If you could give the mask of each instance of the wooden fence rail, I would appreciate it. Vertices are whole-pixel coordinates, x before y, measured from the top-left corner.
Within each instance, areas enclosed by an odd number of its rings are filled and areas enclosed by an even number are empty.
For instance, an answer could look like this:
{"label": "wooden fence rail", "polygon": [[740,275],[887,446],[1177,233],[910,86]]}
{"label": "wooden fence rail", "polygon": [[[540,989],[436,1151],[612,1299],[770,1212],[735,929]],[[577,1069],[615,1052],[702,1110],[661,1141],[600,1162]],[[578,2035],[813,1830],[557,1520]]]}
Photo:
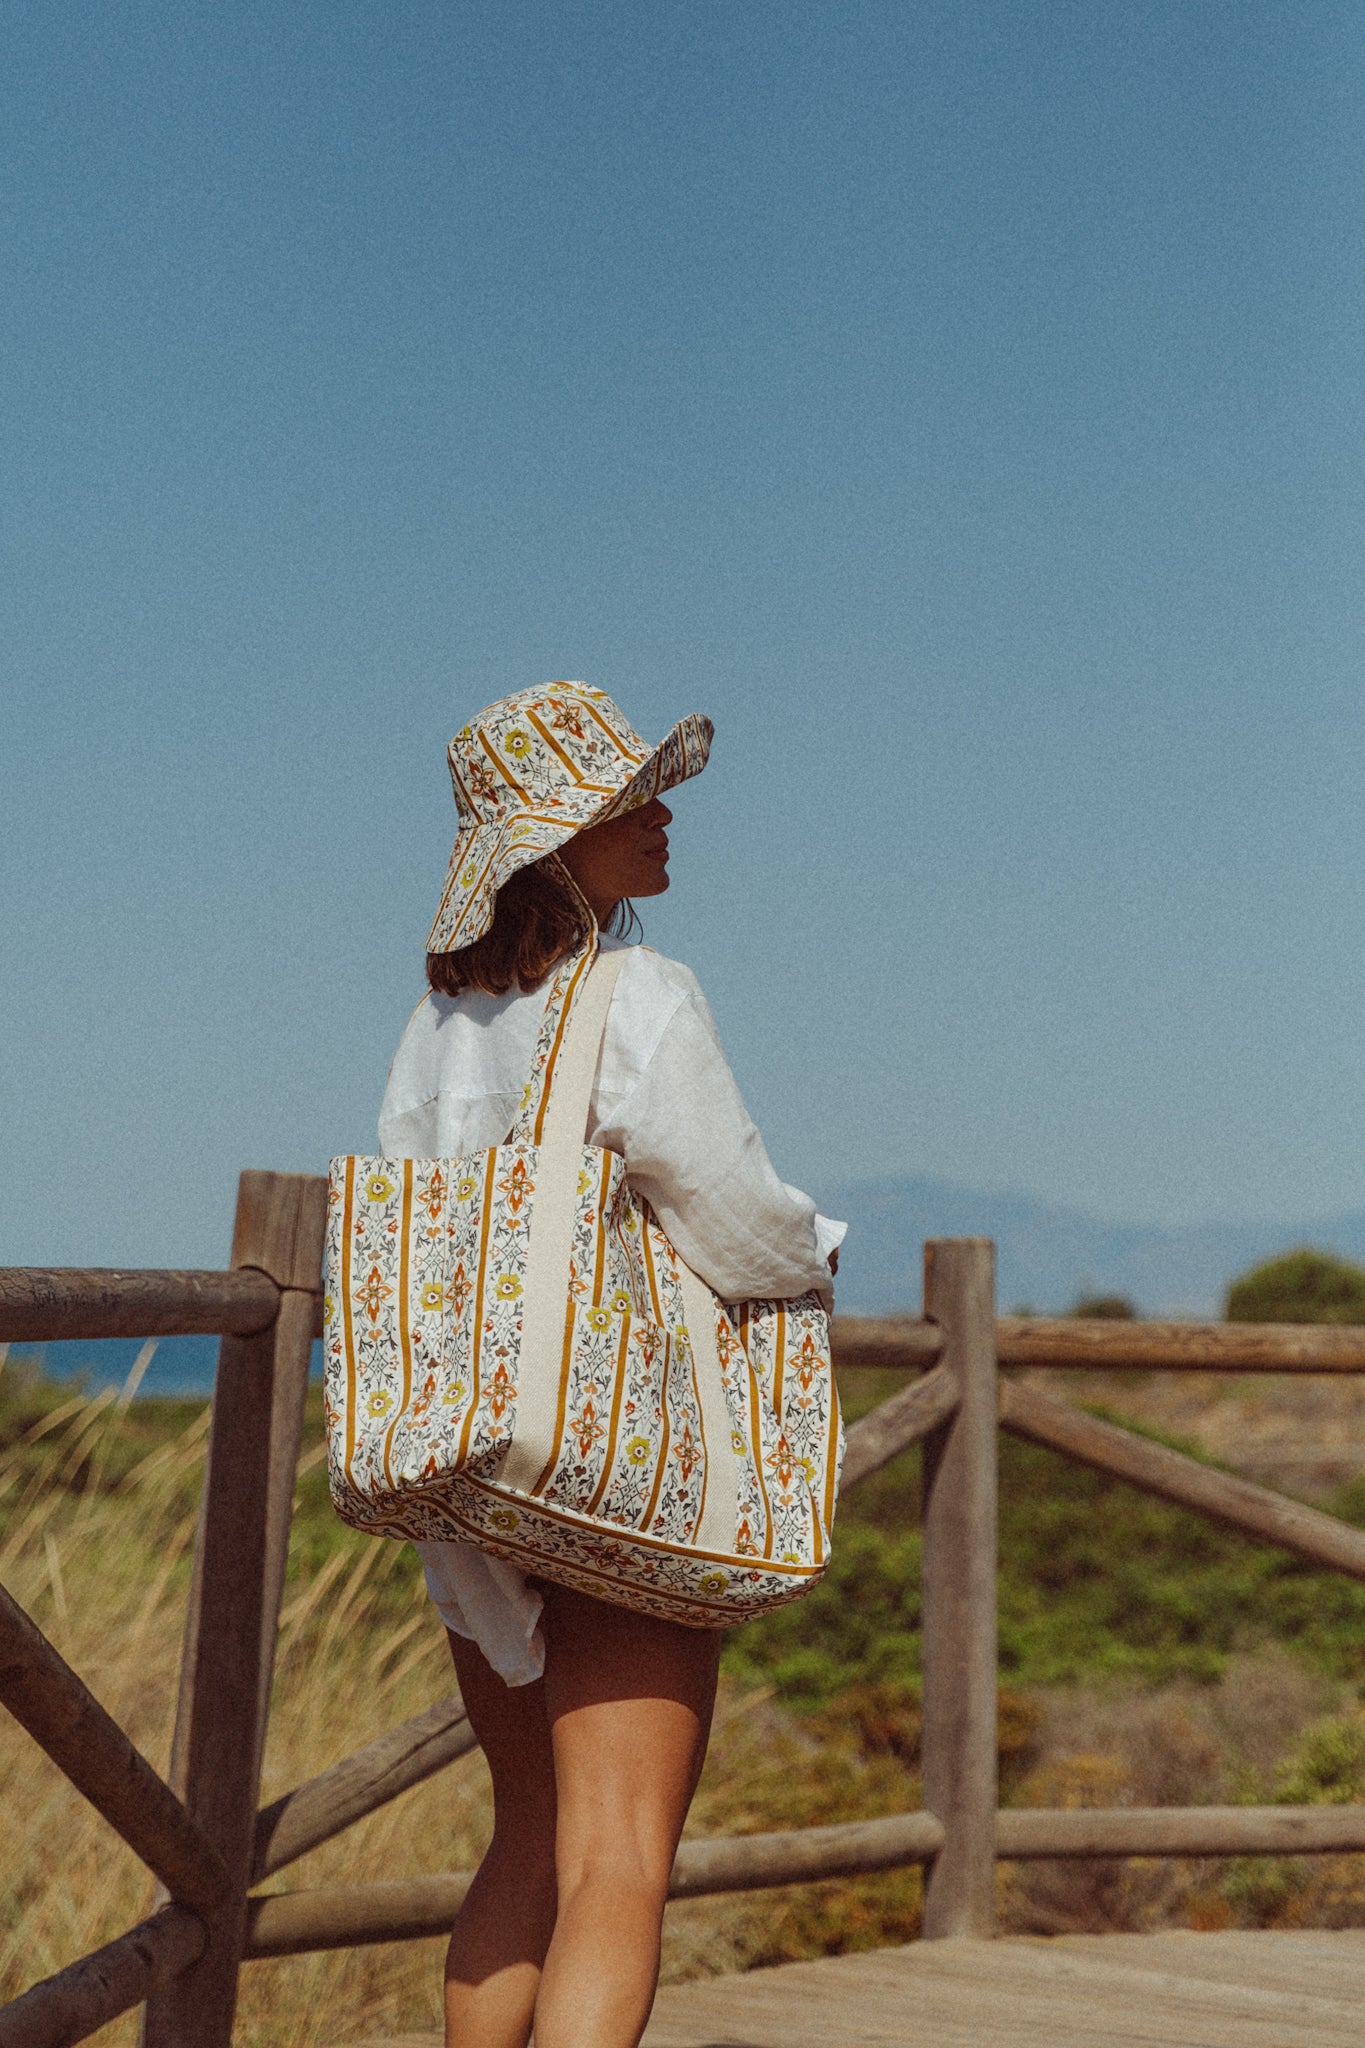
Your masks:
{"label": "wooden fence rail", "polygon": [[[240,1961],[446,1931],[471,1878],[468,1872],[321,1890],[253,1893],[251,1888],[476,1746],[459,1699],[451,1694],[257,1812],[260,1766],[310,1351],[320,1324],[320,1260],[326,1188],[317,1176],[243,1175],[230,1270],[216,1272],[0,1269],[0,1341],[214,1332],[222,1337],[169,1782],[161,1780],[29,1618],[0,1590],[0,1698],[163,1882],[171,1898],[144,1922],[0,2008],[0,2048],[68,2048],[128,2008],[145,2003],[144,2048],[229,2048]],[[1365,1807],[996,1810],[995,1502],[997,1426],[1318,1564],[1365,1580],[1365,1531],[1081,1412],[998,1367],[1332,1373],[1365,1371],[1365,1329],[995,1317],[990,1242],[963,1238],[925,1246],[925,1316],[835,1319],[831,1335],[838,1367],[906,1370],[916,1377],[849,1430],[844,1485],[854,1486],[922,1442],[923,1808],[873,1821],[682,1844],[669,1893],[684,1898],[923,1864],[925,1938],[992,1932],[995,1861],[1013,1858],[1365,1853]]]}

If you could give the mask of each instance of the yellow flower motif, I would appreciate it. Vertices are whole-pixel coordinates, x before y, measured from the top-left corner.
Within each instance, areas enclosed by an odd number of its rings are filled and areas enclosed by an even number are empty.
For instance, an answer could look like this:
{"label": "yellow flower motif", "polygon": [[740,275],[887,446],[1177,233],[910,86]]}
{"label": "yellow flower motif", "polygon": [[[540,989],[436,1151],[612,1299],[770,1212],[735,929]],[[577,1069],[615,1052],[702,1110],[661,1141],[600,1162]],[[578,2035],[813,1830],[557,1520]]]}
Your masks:
{"label": "yellow flower motif", "polygon": [[333,1297],[329,1294],[324,1297],[323,1304],[324,1322],[331,1322],[335,1312],[335,1305]]}
{"label": "yellow flower motif", "polygon": [[814,1486],[817,1478],[817,1470],[812,1459],[802,1456],[795,1461],[797,1466],[803,1473],[809,1485]]}
{"label": "yellow flower motif", "polygon": [[800,1558],[795,1552],[789,1551],[782,1554],[781,1560],[784,1564],[796,1566],[802,1562]]}
{"label": "yellow flower motif", "polygon": [[704,1575],[699,1582],[699,1590],[708,1593],[718,1593],[723,1592],[727,1589],[728,1581],[727,1575],[720,1571],[714,1571]]}
{"label": "yellow flower motif", "polygon": [[464,1400],[467,1385],[462,1381],[457,1381],[446,1387],[442,1395],[443,1405],[455,1406]]}
{"label": "yellow flower motif", "polygon": [[747,1449],[747,1443],[743,1434],[735,1430],[732,1434],[732,1448],[737,1455],[743,1456]]}
{"label": "yellow flower motif", "polygon": [[380,1418],[387,1414],[393,1405],[393,1396],[385,1390],[379,1389],[370,1394],[366,1403],[367,1412],[371,1417]]}
{"label": "yellow flower motif", "polygon": [[637,1436],[628,1441],[625,1447],[625,1454],[628,1461],[636,1466],[643,1465],[649,1458],[651,1446],[648,1438]]}
{"label": "yellow flower motif", "polygon": [[580,1196],[587,1193],[593,1184],[593,1176],[588,1169],[584,1168],[579,1171],[577,1183],[577,1191]]}
{"label": "yellow flower motif", "polygon": [[630,1294],[623,1289],[616,1289],[611,1298],[611,1309],[618,1314],[626,1314],[630,1312],[633,1306]]}
{"label": "yellow flower motif", "polygon": [[520,1516],[511,1508],[498,1508],[490,1511],[488,1519],[494,1528],[505,1533],[513,1532],[519,1526]]}
{"label": "yellow flower motif", "polygon": [[513,1274],[505,1273],[498,1276],[494,1290],[498,1297],[505,1300],[515,1300],[522,1292],[522,1284]]}
{"label": "yellow flower motif", "polygon": [[462,1201],[470,1199],[475,1194],[478,1184],[476,1178],[471,1176],[466,1176],[457,1183],[456,1190],[457,1199]]}
{"label": "yellow flower motif", "polygon": [[590,1327],[600,1332],[608,1330],[612,1327],[613,1318],[610,1310],[600,1307],[585,1310],[585,1319]]}
{"label": "yellow flower motif", "polygon": [[442,1306],[444,1298],[442,1288],[437,1284],[430,1284],[422,1289],[420,1297],[420,1304],[423,1310],[430,1312],[438,1311]]}
{"label": "yellow flower motif", "polygon": [[370,1177],[366,1185],[366,1196],[370,1202],[385,1202],[393,1192],[393,1184],[385,1175],[377,1174]]}
{"label": "yellow flower motif", "polygon": [[462,887],[471,887],[477,878],[478,871],[476,865],[471,863],[465,869],[458,879]]}
{"label": "yellow flower motif", "polygon": [[529,736],[519,728],[508,733],[503,742],[504,748],[515,759],[520,760],[530,751],[531,743]]}

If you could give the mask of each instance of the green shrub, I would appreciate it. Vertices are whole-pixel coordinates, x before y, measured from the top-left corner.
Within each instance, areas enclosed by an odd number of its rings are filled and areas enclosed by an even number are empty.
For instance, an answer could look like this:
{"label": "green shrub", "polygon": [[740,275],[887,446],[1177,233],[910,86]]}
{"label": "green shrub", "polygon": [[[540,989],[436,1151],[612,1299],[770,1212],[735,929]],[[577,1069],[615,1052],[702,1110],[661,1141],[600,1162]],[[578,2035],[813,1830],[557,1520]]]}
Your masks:
{"label": "green shrub", "polygon": [[1225,1312],[1227,1320],[1240,1322],[1307,1323],[1346,1325],[1365,1324],[1365,1269],[1334,1255],[1309,1247],[1301,1247],[1261,1263],[1233,1282],[1227,1290]]}

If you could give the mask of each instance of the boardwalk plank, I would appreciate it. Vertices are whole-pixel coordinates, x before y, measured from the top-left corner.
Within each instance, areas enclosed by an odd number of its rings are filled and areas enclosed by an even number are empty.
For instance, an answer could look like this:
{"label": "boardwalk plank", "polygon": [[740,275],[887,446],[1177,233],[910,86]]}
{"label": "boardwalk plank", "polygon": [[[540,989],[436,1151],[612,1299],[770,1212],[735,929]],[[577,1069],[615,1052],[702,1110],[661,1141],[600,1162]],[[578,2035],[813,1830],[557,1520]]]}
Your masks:
{"label": "boardwalk plank", "polygon": [[[704,1980],[661,1990],[643,2048],[1206,2048],[1355,2048],[1365,2037],[1365,1931],[1199,1934],[1172,1931],[1160,1934],[933,1942]],[[442,2048],[439,2035],[411,2034],[363,2048]]]}
{"label": "boardwalk plank", "polygon": [[1268,1932],[1237,1931],[1210,1935],[1177,1930],[1156,1935],[1074,1936],[1060,1938],[1066,1947],[1081,1952],[1099,1952],[1142,1969],[1168,1969],[1192,1976],[1207,1976],[1235,1984],[1251,1983],[1270,1989],[1310,1989],[1314,1995],[1352,2001],[1358,2010],[1365,1997],[1365,1931],[1320,1932],[1289,1930]]}
{"label": "boardwalk plank", "polygon": [[1148,2002],[1190,2024],[1231,2030],[1234,2038],[1279,2040],[1288,2026],[1309,2030],[1325,2040],[1359,2044],[1361,2036],[1360,2002],[1323,1995],[1309,1972],[1290,1990],[1271,1989],[1218,1975],[1187,1972],[1177,1960],[1164,1967],[1140,1966],[1095,1947],[1079,1953],[1054,1941],[1037,1940],[991,1944],[935,1944],[935,1975],[977,1985],[987,1981],[1007,1987],[1012,2000],[1020,1996],[1071,1994],[1084,1999],[1087,2011],[1109,2003],[1132,2010],[1135,2003]]}
{"label": "boardwalk plank", "polygon": [[1054,2044],[1054,2048],[1101,2048],[1101,2044],[1160,2044],[1160,2048],[1354,2048],[1362,2036],[1357,2007],[1300,1990],[1286,1994],[1196,1977],[1183,1979],[1173,1970],[1116,1966],[1049,1942],[921,1943],[909,1949],[793,1966],[661,1992],[646,2048],[719,2048],[720,2043],[749,2044],[756,2048],[850,2048],[857,2042],[900,2043],[930,2031],[937,2048],[988,2048],[996,2039]]}

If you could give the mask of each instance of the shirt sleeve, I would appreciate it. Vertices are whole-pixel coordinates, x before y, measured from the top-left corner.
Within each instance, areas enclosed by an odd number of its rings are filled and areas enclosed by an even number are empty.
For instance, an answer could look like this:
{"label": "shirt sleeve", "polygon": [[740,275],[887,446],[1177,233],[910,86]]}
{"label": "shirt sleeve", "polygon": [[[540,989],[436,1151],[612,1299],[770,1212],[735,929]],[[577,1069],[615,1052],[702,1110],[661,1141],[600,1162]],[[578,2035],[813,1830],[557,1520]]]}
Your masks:
{"label": "shirt sleeve", "polygon": [[728,1066],[705,998],[689,974],[690,986],[669,1020],[637,1081],[595,1134],[595,1142],[622,1153],[632,1185],[648,1201],[680,1255],[725,1300],[793,1297],[814,1289],[831,1303],[831,1275],[818,1241],[815,1203],[778,1179]]}

